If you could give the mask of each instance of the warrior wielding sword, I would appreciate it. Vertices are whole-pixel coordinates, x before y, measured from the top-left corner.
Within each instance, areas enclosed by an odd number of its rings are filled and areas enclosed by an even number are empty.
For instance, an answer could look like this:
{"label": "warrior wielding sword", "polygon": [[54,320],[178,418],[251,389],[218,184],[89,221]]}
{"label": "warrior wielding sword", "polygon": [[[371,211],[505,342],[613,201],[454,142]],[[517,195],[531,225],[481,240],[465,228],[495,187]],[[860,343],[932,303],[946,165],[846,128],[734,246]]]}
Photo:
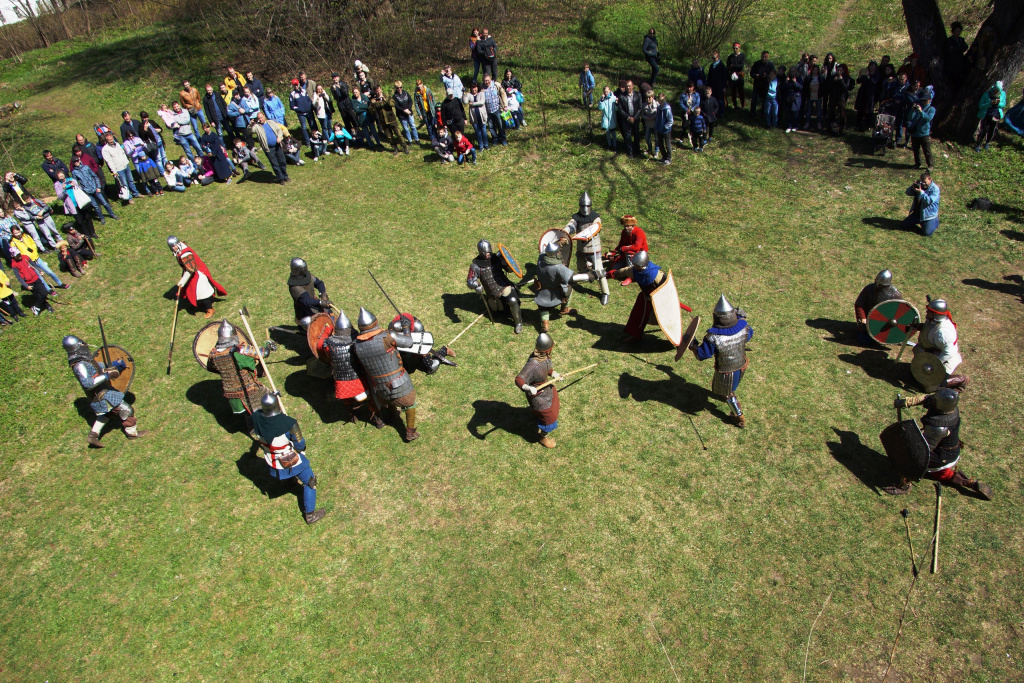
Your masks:
{"label": "warrior wielding sword", "polygon": [[104,363],[106,367],[111,367],[111,363],[105,335],[105,332],[103,327],[102,318],[98,316],[98,322],[102,341],[103,345],[102,350],[103,351]]}
{"label": "warrior wielding sword", "polygon": [[401,318],[402,313],[389,296],[384,289],[377,280],[371,271],[368,269],[368,273],[383,294],[396,311],[396,312]]}

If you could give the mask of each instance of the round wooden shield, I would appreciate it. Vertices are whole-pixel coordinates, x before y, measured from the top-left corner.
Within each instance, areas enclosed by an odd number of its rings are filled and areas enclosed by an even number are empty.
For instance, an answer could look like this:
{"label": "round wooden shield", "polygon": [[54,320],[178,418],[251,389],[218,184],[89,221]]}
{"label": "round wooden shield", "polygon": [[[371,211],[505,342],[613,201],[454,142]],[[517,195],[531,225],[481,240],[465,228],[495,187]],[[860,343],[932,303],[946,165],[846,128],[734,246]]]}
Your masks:
{"label": "round wooden shield", "polygon": [[500,243],[498,245],[498,252],[513,273],[519,278],[523,278],[523,271],[518,262],[512,255],[509,249],[504,244]]}
{"label": "round wooden shield", "polygon": [[[198,364],[205,370],[209,370],[208,363],[210,354],[216,345],[218,337],[218,329],[221,323],[218,321],[209,323],[205,326],[197,333],[192,346],[194,356]],[[239,340],[244,340],[251,345],[251,341],[246,334],[244,329],[237,326],[233,326],[236,334]]]}
{"label": "round wooden shield", "polygon": [[934,392],[947,377],[946,371],[940,359],[935,355],[926,351],[918,351],[914,356],[911,365],[911,370],[914,377],[928,393]]}
{"label": "round wooden shield", "polygon": [[698,316],[694,316],[683,333],[681,341],[677,348],[674,361],[678,362],[683,355],[689,348],[699,329],[701,318]]}
{"label": "round wooden shield", "polygon": [[314,356],[316,356],[320,361],[329,365],[331,364],[331,359],[329,354],[323,347],[324,341],[332,334],[334,327],[335,319],[325,312],[320,312],[312,317],[307,328],[307,343]]}
{"label": "round wooden shield", "polygon": [[867,315],[867,331],[874,340],[884,344],[901,344],[911,336],[914,331],[910,326],[920,321],[920,316],[918,310],[906,300],[894,299],[878,303]]}
{"label": "round wooden shield", "polygon": [[568,267],[571,257],[572,252],[571,247],[571,238],[567,232],[561,229],[552,229],[544,232],[540,239],[538,249],[538,254],[543,254],[547,245],[553,241],[558,242],[564,241],[560,248],[560,255],[563,265]]}
{"label": "round wooden shield", "polygon": [[126,365],[126,369],[120,373],[118,377],[108,382],[111,388],[122,393],[127,393],[131,385],[135,372],[135,363],[130,353],[120,346],[112,345],[108,345],[97,350],[94,354],[94,360],[101,365],[106,366],[109,358],[110,363],[120,360]]}

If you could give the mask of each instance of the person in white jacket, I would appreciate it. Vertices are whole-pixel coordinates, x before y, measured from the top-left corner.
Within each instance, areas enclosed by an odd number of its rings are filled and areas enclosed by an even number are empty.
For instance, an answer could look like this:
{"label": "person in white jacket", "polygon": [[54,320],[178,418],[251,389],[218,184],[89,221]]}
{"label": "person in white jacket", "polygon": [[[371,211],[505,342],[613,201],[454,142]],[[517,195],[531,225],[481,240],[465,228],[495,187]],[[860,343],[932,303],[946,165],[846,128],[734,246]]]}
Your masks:
{"label": "person in white jacket", "polygon": [[129,159],[121,146],[117,144],[115,137],[109,132],[106,136],[106,142],[101,150],[104,162],[114,177],[120,188],[127,188],[130,194],[127,203],[134,204],[133,199],[140,196],[133,179]]}

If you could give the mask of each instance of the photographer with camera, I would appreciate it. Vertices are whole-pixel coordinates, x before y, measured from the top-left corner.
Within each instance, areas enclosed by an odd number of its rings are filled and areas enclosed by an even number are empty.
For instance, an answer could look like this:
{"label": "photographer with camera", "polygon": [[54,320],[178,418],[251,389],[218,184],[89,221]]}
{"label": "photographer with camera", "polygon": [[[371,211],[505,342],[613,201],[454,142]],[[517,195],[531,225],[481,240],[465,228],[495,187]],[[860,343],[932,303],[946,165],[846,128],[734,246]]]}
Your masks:
{"label": "photographer with camera", "polygon": [[914,198],[910,213],[901,225],[908,230],[920,226],[925,237],[933,234],[939,226],[938,211],[939,213],[940,189],[938,185],[932,181],[930,173],[926,172],[921,175],[920,180],[915,182],[906,190],[906,194]]}
{"label": "photographer with camera", "polygon": [[932,120],[937,112],[932,105],[930,96],[926,92],[918,102],[911,105],[906,125],[911,141],[915,164],[915,168],[920,168],[920,152],[923,147],[927,170],[933,169],[933,159],[929,139]]}

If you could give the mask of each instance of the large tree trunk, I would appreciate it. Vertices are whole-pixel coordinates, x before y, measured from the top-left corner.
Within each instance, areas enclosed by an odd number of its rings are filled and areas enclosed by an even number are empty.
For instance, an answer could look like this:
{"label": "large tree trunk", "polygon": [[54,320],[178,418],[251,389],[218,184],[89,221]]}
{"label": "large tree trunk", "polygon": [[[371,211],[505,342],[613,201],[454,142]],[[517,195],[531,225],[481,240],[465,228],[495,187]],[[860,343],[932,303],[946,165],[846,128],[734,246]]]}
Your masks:
{"label": "large tree trunk", "polygon": [[1024,0],[991,0],[992,12],[979,29],[975,39],[967,53],[967,72],[959,77],[948,72],[946,61],[946,30],[936,0],[902,0],[908,30],[913,47],[928,72],[936,91],[936,116],[932,131],[939,136],[964,139],[972,137],[978,123],[977,112],[981,96],[998,80],[1008,86],[1024,66]]}

